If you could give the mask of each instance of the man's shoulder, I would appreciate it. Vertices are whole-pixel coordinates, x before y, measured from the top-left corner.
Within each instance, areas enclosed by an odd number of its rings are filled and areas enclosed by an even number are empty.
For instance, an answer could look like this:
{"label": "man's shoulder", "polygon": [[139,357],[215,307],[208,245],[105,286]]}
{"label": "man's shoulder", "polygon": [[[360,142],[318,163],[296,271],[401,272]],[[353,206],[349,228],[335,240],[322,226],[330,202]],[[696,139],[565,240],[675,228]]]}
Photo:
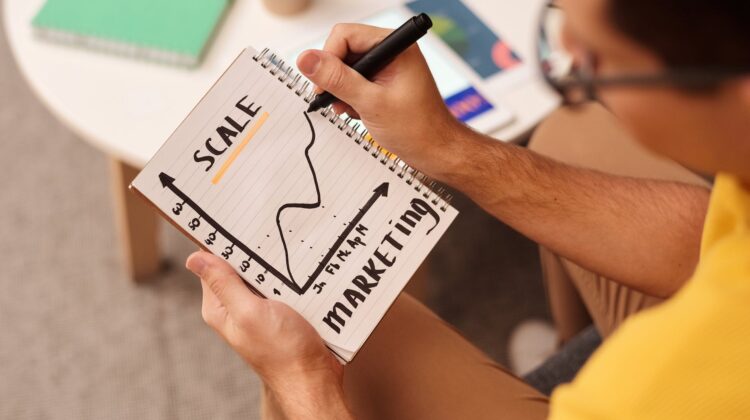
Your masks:
{"label": "man's shoulder", "polygon": [[[675,296],[661,305],[631,317],[602,345],[571,384],[557,389],[552,398],[553,414],[558,409],[564,413],[577,406],[586,407],[586,412],[603,414],[607,418],[667,419],[672,418],[738,418],[750,418],[750,402],[741,390],[750,386],[750,364],[747,360],[750,349],[750,312],[747,305],[750,292],[743,301],[731,293],[720,290],[708,290],[710,283],[692,280]],[[579,414],[578,418],[588,418]],[[564,416],[551,418],[569,418]]]}

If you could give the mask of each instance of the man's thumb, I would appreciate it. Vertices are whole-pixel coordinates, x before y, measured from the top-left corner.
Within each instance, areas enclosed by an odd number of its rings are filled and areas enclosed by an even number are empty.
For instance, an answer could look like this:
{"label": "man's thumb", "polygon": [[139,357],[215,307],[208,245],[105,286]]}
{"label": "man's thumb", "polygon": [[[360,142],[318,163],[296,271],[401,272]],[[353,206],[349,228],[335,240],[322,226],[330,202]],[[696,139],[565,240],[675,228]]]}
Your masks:
{"label": "man's thumb", "polygon": [[371,94],[374,84],[345,64],[337,57],[329,52],[317,50],[307,50],[301,54],[297,61],[297,65],[302,74],[312,81],[319,88],[332,94],[342,101],[347,103],[356,109],[362,106],[364,101],[372,99]]}

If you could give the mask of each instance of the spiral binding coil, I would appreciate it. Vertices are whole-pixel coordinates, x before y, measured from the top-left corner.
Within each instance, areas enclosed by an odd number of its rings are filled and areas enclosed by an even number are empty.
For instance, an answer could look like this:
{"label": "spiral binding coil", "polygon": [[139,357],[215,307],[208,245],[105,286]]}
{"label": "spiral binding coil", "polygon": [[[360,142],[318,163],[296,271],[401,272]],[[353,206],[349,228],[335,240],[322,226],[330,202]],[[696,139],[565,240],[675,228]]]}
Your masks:
{"label": "spiral binding coil", "polygon": [[[407,164],[397,156],[393,156],[380,146],[376,144],[373,138],[368,136],[368,131],[359,121],[351,125],[352,117],[343,118],[340,114],[336,113],[331,105],[319,111],[322,116],[326,118],[341,131],[351,138],[366,151],[400,178],[404,179],[408,185],[413,185],[415,190],[445,212],[453,196],[443,186]],[[274,76],[289,89],[302,98],[306,103],[310,103],[316,96],[312,85],[283,60],[267,48],[266,48],[252,58]],[[388,165],[389,160],[393,161]]]}

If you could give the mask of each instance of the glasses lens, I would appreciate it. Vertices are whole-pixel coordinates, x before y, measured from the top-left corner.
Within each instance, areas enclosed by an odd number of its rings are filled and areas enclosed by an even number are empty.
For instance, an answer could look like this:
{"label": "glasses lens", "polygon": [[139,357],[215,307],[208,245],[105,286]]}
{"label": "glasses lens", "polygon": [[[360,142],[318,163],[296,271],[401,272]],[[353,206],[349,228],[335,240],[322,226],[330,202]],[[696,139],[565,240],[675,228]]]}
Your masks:
{"label": "glasses lens", "polygon": [[553,82],[558,81],[563,82],[571,76],[574,61],[572,55],[568,53],[563,44],[562,32],[565,22],[565,15],[562,9],[553,5],[549,5],[543,15],[539,48],[539,57],[544,77]]}
{"label": "glasses lens", "polygon": [[589,101],[595,96],[590,84],[581,82],[588,79],[584,75],[589,74],[592,57],[585,57],[577,63],[574,57],[565,46],[563,32],[565,24],[565,14],[563,10],[552,3],[545,9],[541,23],[538,50],[540,64],[543,77],[562,97],[565,105],[576,105]]}

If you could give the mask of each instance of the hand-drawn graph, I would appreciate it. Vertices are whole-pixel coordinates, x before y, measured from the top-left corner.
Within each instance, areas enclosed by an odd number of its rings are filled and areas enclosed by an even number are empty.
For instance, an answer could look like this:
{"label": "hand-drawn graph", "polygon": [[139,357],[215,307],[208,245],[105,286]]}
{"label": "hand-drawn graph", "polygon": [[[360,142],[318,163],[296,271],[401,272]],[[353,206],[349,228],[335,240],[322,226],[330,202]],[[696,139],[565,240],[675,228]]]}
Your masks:
{"label": "hand-drawn graph", "polygon": [[281,206],[277,211],[275,221],[281,240],[284,251],[287,270],[290,280],[296,284],[290,264],[289,252],[281,223],[281,216],[284,210],[291,208],[315,209],[321,206],[321,195],[316,173],[309,155],[309,152],[315,143],[316,135],[314,127],[307,113],[303,114],[310,128],[311,134],[311,139],[304,151],[304,154],[310,170],[312,177],[316,193],[316,201],[313,203],[288,203]]}
{"label": "hand-drawn graph", "polygon": [[[164,172],[160,173],[159,178],[163,188],[167,188],[183,201],[177,205],[180,209],[184,205],[191,207],[198,216],[187,225],[193,229],[199,222],[195,220],[203,220],[215,229],[211,241],[215,240],[215,234],[218,233],[231,243],[231,248],[236,247],[242,251],[248,257],[247,261],[253,260],[279,280],[295,293],[302,295],[312,286],[340,247],[366,214],[381,197],[387,197],[389,182],[383,182],[373,189],[372,194],[367,201],[357,212],[348,223],[309,276],[302,285],[293,278],[289,260],[289,254],[280,221],[283,211],[290,208],[316,209],[321,203],[321,196],[316,174],[309,156],[309,152],[315,142],[315,128],[307,113],[303,113],[311,130],[311,140],[305,149],[305,155],[311,170],[316,191],[316,199],[314,203],[288,203],[281,206],[276,213],[276,224],[279,231],[284,249],[287,273],[286,275],[265,260],[248,246],[240,241],[213,218],[175,184],[175,179]],[[224,258],[228,259],[231,252],[227,252]]]}

